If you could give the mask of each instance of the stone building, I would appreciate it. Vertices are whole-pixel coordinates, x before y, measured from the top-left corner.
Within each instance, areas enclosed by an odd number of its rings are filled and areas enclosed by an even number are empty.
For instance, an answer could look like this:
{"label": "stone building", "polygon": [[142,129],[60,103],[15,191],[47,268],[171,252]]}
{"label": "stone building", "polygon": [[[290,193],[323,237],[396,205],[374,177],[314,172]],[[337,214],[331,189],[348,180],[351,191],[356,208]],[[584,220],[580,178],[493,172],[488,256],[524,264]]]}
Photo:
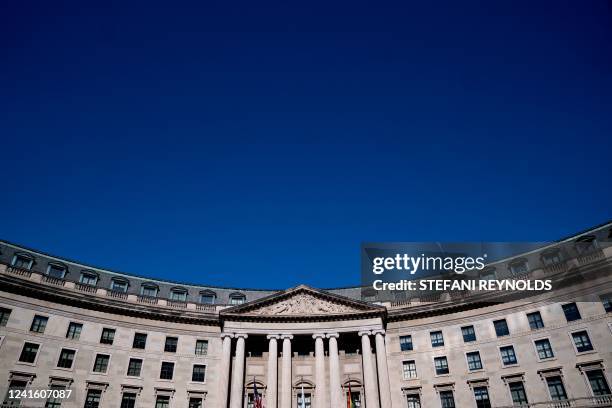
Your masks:
{"label": "stone building", "polygon": [[[0,396],[3,407],[86,407],[225,408],[254,407],[255,389],[267,408],[346,408],[349,391],[355,407],[375,408],[460,407],[611,407],[609,366],[612,362],[612,303],[611,246],[612,222],[559,242],[586,244],[576,253],[555,253],[554,246],[539,254],[546,266],[529,272],[545,276],[563,273],[571,284],[551,295],[538,295],[510,302],[484,302],[477,295],[460,298],[441,293],[418,299],[401,297],[393,301],[379,301],[374,294],[362,298],[361,288],[317,289],[302,285],[285,290],[226,289],[158,280],[105,270],[0,240]],[[69,398],[9,399],[9,390],[72,390]],[[512,279],[516,264],[511,260],[490,266],[485,273]]]}

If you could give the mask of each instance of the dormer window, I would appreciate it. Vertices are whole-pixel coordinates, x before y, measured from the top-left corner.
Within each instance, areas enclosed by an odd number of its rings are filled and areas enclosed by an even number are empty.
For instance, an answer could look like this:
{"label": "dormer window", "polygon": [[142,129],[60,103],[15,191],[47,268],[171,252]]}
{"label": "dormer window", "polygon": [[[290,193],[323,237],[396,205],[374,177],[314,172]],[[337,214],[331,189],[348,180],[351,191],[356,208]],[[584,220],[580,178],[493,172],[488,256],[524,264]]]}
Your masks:
{"label": "dormer window", "polygon": [[177,301],[186,302],[187,298],[187,292],[185,289],[179,288],[173,288],[171,291],[170,296],[170,300],[175,301]]}
{"label": "dormer window", "polygon": [[526,259],[519,259],[510,263],[509,268],[512,274],[515,275],[523,274],[528,272],[528,264]]}
{"label": "dormer window", "polygon": [[486,280],[484,281],[495,280],[496,278],[496,273],[495,268],[484,269],[480,274],[480,280]]}
{"label": "dormer window", "polygon": [[239,305],[245,303],[246,299],[245,295],[244,295],[240,293],[233,293],[235,294],[231,294],[229,298],[230,302],[230,305]]}
{"label": "dormer window", "polygon": [[79,282],[82,284],[94,286],[97,284],[98,277],[96,273],[90,272],[82,272],[80,276],[80,278]]}
{"label": "dormer window", "polygon": [[26,254],[15,254],[12,260],[11,266],[22,269],[30,270],[32,268],[33,264],[33,257],[30,256]]}
{"label": "dormer window", "polygon": [[560,252],[558,249],[556,249],[542,253],[542,260],[545,266],[548,266],[558,264],[562,262],[562,257]]}
{"label": "dormer window", "polygon": [[110,289],[114,291],[126,293],[128,289],[128,281],[123,279],[122,279],[115,278],[111,280],[111,285]]}
{"label": "dormer window", "polygon": [[63,265],[59,264],[49,264],[47,268],[47,275],[54,278],[63,279],[66,273],[67,268]]}
{"label": "dormer window", "polygon": [[203,304],[215,304],[216,302],[216,295],[214,292],[210,291],[203,291],[201,292],[200,293],[200,303]]}
{"label": "dormer window", "polygon": [[153,297],[157,297],[158,292],[158,288],[156,285],[152,284],[143,284],[141,287],[141,294],[142,296]]}
{"label": "dormer window", "polygon": [[588,236],[583,236],[577,239],[575,247],[579,255],[583,254],[588,253],[598,248],[597,242],[595,236],[587,235]]}

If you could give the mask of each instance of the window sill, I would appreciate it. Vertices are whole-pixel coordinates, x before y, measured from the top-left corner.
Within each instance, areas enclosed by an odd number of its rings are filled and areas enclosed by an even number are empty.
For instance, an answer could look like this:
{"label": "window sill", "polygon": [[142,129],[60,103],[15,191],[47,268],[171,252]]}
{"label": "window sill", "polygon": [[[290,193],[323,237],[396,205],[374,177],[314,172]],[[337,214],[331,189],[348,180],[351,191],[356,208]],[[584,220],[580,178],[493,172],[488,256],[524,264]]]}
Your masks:
{"label": "window sill", "polygon": [[515,363],[513,364],[503,365],[502,363],[502,369],[518,367],[521,365],[517,363]]}

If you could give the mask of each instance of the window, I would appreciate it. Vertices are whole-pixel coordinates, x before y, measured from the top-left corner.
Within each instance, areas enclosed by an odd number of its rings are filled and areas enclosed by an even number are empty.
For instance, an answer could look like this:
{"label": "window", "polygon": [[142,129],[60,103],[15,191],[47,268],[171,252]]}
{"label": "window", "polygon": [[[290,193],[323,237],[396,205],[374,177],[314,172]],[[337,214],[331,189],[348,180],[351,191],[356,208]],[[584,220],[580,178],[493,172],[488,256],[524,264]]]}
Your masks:
{"label": "window", "polygon": [[23,269],[30,270],[33,264],[33,258],[27,255],[23,254],[15,254],[12,261],[12,266],[18,268]]}
{"label": "window", "polygon": [[544,327],[544,325],[540,312],[536,311],[537,312],[528,313],[527,316],[529,324],[531,330],[536,330]]}
{"label": "window", "polygon": [[11,312],[11,310],[9,309],[0,307],[0,327],[4,327],[7,325]]}
{"label": "window", "polygon": [[526,394],[522,380],[515,382],[509,382],[509,388],[513,404],[518,405],[524,404],[528,404],[528,400]]}
{"label": "window", "polygon": [[409,351],[413,350],[412,336],[410,335],[403,335],[405,336],[400,336],[400,347],[401,351]]}
{"label": "window", "polygon": [[[45,408],[59,408],[61,407],[62,399],[58,398],[53,398],[53,396],[52,396],[47,399],[47,400],[45,404]],[[53,385],[49,388],[52,390],[65,390],[64,386],[57,385]]]}
{"label": "window", "polygon": [[575,245],[577,252],[581,255],[588,253],[594,250],[598,247],[596,239],[594,236],[584,236],[577,239]]}
{"label": "window", "polygon": [[168,396],[157,396],[156,401],[155,408],[169,408],[169,401],[170,397]]}
{"label": "window", "polygon": [[122,398],[120,408],[135,408],[136,397],[136,393],[131,393],[125,392],[122,394]]}
{"label": "window", "polygon": [[454,399],[453,392],[449,390],[445,391],[440,391],[439,396],[440,394],[441,407],[444,408],[455,408],[455,403]]}
{"label": "window", "polygon": [[198,398],[192,397],[189,400],[189,408],[201,408],[203,407],[202,402],[202,398]]}
{"label": "window", "polygon": [[481,387],[474,387],[474,389],[473,390],[477,408],[491,408],[491,406],[487,387],[483,386],[479,386]]}
{"label": "window", "polygon": [[439,347],[444,346],[444,341],[442,331],[433,331],[435,332],[430,332],[430,335],[432,347]]}
{"label": "window", "polygon": [[143,333],[135,333],[133,343],[133,348],[140,349],[145,349],[146,346],[147,334]]}
{"label": "window", "polygon": [[545,266],[549,266],[561,263],[562,262],[562,258],[559,250],[554,250],[544,253],[542,256],[542,260]]}
{"label": "window", "polygon": [[204,382],[205,380],[206,365],[195,365],[193,366],[192,377],[192,381],[195,382]]}
{"label": "window", "polygon": [[130,358],[128,365],[127,376],[133,376],[138,377],[140,376],[143,360],[141,359],[134,358]]}
{"label": "window", "polygon": [[101,396],[101,390],[89,389],[87,392],[86,400],[85,403],[84,408],[99,408],[100,404]]}
{"label": "window", "polygon": [[562,380],[560,376],[552,376],[546,378],[546,380],[551,399],[556,401],[561,400],[566,400],[567,396]]}
{"label": "window", "polygon": [[63,279],[66,273],[66,267],[62,265],[56,264],[49,264],[47,268],[47,275],[54,278]]}
{"label": "window", "polygon": [[82,272],[84,273],[81,273],[79,282],[82,284],[94,286],[97,284],[97,280],[98,278],[96,274],[90,273]]}
{"label": "window", "polygon": [[207,354],[208,346],[208,341],[206,340],[196,340],[195,351],[195,355],[205,355]]}
{"label": "window", "polygon": [[474,351],[476,352],[472,352],[466,353],[467,360],[468,366],[469,371],[479,370],[483,368],[482,365],[480,354],[478,351]]}
{"label": "window", "polygon": [[604,375],[602,369],[592,370],[586,371],[586,375],[592,390],[594,396],[609,395],[611,392]]}
{"label": "window", "polygon": [[160,379],[162,379],[171,380],[173,377],[174,363],[170,362],[162,362],[161,367],[160,375]]}
{"label": "window", "polygon": [[542,339],[534,342],[536,347],[536,349],[539,359],[543,360],[544,359],[553,358],[554,354],[549,340],[547,339]]}
{"label": "window", "polygon": [[59,359],[57,365],[57,367],[61,368],[65,368],[69,369],[72,368],[73,363],[74,359],[76,353],[75,350],[66,349],[62,349],[60,353]]}
{"label": "window", "polygon": [[216,300],[216,295],[212,292],[201,292],[200,295],[200,303],[205,304],[215,304]]}
{"label": "window", "polygon": [[102,344],[107,344],[112,345],[114,341],[115,331],[115,329],[107,328],[103,328],[100,340],[101,345]]}
{"label": "window", "polygon": [[471,342],[476,341],[476,337],[474,328],[471,324],[470,326],[466,326],[461,328],[461,330],[464,342]]}
{"label": "window", "polygon": [[483,270],[480,274],[480,280],[488,281],[491,280],[496,280],[496,275],[495,268],[491,268],[489,269]]}
{"label": "window", "polygon": [[417,378],[417,374],[416,365],[414,360],[411,360],[407,361],[403,361],[402,365],[403,369],[403,377],[405,380]]}
{"label": "window", "polygon": [[118,279],[112,279],[111,281],[111,285],[110,289],[117,292],[123,292],[123,293],[127,292],[128,288],[128,283],[126,280]]}
{"label": "window", "polygon": [[495,330],[497,337],[501,337],[504,336],[509,335],[509,329],[507,323],[505,319],[501,319],[493,322]]}
{"label": "window", "polygon": [[407,396],[407,408],[422,408],[421,405],[420,398],[419,394],[410,394],[408,395]]}
{"label": "window", "polygon": [[231,295],[230,296],[230,305],[239,305],[245,303],[245,296],[241,294],[233,294]]}
{"label": "window", "polygon": [[583,330],[578,332],[572,333],[572,336],[577,352],[582,353],[580,352],[585,352],[593,350],[593,347],[587,332]]}
{"label": "window", "polygon": [[175,352],[177,351],[177,347],[178,339],[177,337],[166,337],[165,342],[164,351],[167,352]]}
{"label": "window", "polygon": [[79,323],[71,322],[70,321],[66,335],[66,338],[75,340],[79,340],[83,325]]}
{"label": "window", "polygon": [[187,291],[181,290],[172,290],[170,296],[170,300],[177,301],[185,302],[187,299]]}
{"label": "window", "polygon": [[38,333],[44,333],[48,320],[48,318],[43,316],[35,315],[31,325],[30,331]]}
{"label": "window", "polygon": [[517,360],[516,355],[514,349],[512,345],[508,346],[500,347],[500,352],[502,360],[503,365],[506,366],[510,365],[517,364]]}
{"label": "window", "polygon": [[110,357],[109,355],[101,354],[97,354],[94,363],[93,371],[97,373],[106,373],[108,368]]}
{"label": "window", "polygon": [[310,393],[306,393],[302,394],[303,393],[298,393],[297,398],[297,406],[301,408],[311,408],[311,395]]}
{"label": "window", "polygon": [[526,260],[523,259],[512,262],[509,266],[509,268],[512,274],[515,275],[523,274],[528,272],[528,264]]}
{"label": "window", "polygon": [[576,303],[568,303],[570,304],[566,304],[562,305],[562,308],[567,321],[569,322],[582,319],[581,318],[581,316],[577,306]]}
{"label": "window", "polygon": [[153,285],[147,284],[149,285],[145,284],[141,286],[141,294],[142,296],[151,297],[156,297],[158,292],[158,287]]}
{"label": "window", "polygon": [[24,345],[20,355],[19,360],[21,362],[27,363],[31,363],[31,364],[35,363],[37,354],[40,346],[38,344],[26,342]]}
{"label": "window", "polygon": [[11,380],[9,384],[9,388],[7,391],[4,401],[0,406],[5,407],[19,406],[14,399],[10,399],[10,395],[9,391],[12,390],[16,391],[18,390],[20,391],[25,389],[27,385],[26,381],[15,380]]}
{"label": "window", "polygon": [[607,295],[603,295],[600,297],[605,310],[608,313],[612,312],[612,294],[605,294]]}
{"label": "window", "polygon": [[436,375],[440,375],[449,374],[449,370],[447,358],[444,356],[440,356],[442,357],[435,357],[434,360]]}

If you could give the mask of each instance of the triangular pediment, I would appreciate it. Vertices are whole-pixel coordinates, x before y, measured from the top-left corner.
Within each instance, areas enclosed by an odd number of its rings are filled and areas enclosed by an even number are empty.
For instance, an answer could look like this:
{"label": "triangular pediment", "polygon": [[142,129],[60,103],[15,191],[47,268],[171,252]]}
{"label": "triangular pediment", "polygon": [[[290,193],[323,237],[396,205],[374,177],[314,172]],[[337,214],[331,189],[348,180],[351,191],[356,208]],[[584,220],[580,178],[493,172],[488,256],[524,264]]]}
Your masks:
{"label": "triangular pediment", "polygon": [[311,318],[317,316],[347,316],[378,313],[385,311],[384,307],[370,304],[306,286],[302,285],[252,302],[224,310],[220,313],[227,317],[249,317],[270,319],[281,318]]}

